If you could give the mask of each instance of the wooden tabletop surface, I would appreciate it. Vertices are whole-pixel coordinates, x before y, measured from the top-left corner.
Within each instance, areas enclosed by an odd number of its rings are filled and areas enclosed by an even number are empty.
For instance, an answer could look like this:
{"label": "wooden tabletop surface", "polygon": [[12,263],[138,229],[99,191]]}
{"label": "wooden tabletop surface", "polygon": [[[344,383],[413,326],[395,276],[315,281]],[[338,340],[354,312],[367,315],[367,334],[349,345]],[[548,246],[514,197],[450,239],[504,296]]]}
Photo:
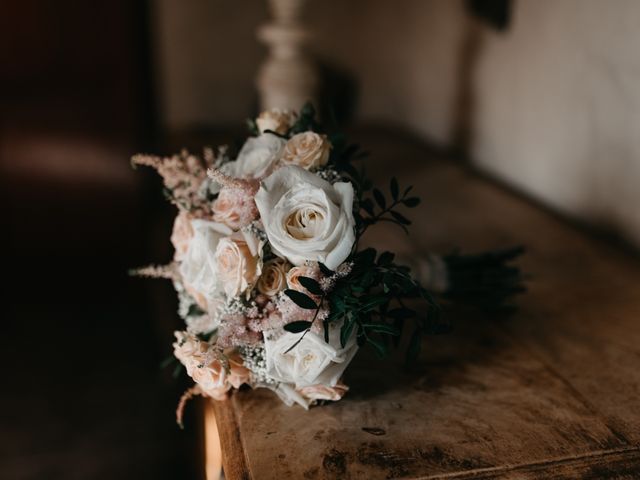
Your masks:
{"label": "wooden tabletop surface", "polygon": [[468,252],[522,243],[529,249],[520,266],[529,274],[528,293],[518,298],[519,312],[508,318],[492,318],[472,312],[454,313],[454,333],[425,339],[422,357],[414,372],[403,371],[400,360],[381,361],[362,349],[345,377],[351,389],[342,401],[308,411],[283,405],[269,390],[239,391],[227,402],[213,402],[222,444],[226,479],[364,479],[410,478],[433,479],[640,479],[640,262],[633,255],[592,237],[538,207],[450,161],[436,159],[423,145],[409,138],[370,130],[358,136],[373,154],[370,169],[381,183],[394,173],[402,184],[412,183],[424,203],[411,213],[414,220],[410,238],[388,226],[371,232],[370,244],[403,252],[449,251],[456,246]]}

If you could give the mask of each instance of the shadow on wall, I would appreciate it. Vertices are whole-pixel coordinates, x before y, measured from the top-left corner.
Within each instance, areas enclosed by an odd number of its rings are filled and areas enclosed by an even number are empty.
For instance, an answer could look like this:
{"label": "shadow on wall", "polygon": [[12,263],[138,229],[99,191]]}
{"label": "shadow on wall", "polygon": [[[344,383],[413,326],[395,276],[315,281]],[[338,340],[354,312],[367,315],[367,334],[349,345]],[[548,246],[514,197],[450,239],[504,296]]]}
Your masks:
{"label": "shadow on wall", "polygon": [[511,15],[511,0],[467,0],[466,7],[470,17],[466,22],[466,28],[460,46],[456,79],[456,89],[453,100],[454,104],[452,114],[451,143],[454,155],[459,158],[468,161],[471,153],[475,102],[474,79],[485,41],[485,24],[499,32],[505,32],[508,28]]}

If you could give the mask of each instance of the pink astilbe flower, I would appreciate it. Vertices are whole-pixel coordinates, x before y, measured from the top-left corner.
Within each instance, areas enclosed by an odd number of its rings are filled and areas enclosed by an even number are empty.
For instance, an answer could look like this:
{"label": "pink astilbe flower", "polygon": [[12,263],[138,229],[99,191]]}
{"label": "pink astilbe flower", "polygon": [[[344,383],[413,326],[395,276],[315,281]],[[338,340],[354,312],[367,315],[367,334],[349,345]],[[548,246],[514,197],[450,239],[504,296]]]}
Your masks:
{"label": "pink astilbe flower", "polygon": [[165,265],[150,265],[130,270],[130,275],[148,278],[158,278],[176,280],[180,280],[180,276],[176,262]]}
{"label": "pink astilbe flower", "polygon": [[249,320],[244,314],[240,313],[235,314],[229,314],[225,315],[220,318],[220,325],[218,329],[218,337],[217,344],[222,348],[227,348],[245,345],[255,345],[262,341],[262,335],[258,332],[251,330],[248,324]]}
{"label": "pink astilbe flower", "polygon": [[203,217],[210,214],[210,206],[206,196],[202,194],[202,186],[207,177],[206,171],[208,163],[184,150],[180,154],[167,157],[139,154],[132,157],[131,162],[134,166],[140,165],[152,167],[161,175],[165,186],[171,194],[171,201],[182,210],[187,211],[198,217]]}
{"label": "pink astilbe flower", "polygon": [[281,327],[285,324],[280,313],[275,304],[267,295],[258,294],[255,299],[257,306],[255,310],[255,315],[251,310],[247,314],[247,325],[250,330],[257,332],[263,332],[263,331]]}

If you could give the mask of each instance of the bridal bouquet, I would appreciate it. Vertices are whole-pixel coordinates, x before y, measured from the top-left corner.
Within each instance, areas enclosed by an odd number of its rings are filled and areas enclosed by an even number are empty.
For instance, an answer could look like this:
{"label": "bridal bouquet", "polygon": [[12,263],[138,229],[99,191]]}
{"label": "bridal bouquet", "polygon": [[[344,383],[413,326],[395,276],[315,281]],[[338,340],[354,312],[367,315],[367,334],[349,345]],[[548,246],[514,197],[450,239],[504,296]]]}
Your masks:
{"label": "bridal bouquet", "polygon": [[[230,390],[246,386],[273,390],[287,405],[298,404],[305,408],[320,401],[339,401],[349,388],[342,382],[343,373],[360,348],[368,344],[383,356],[409,323],[412,330],[407,354],[417,356],[423,334],[445,330],[448,325],[439,321],[439,310],[429,291],[412,276],[410,268],[396,263],[393,253],[360,248],[359,241],[370,226],[379,222],[390,222],[405,230],[410,223],[405,211],[419,205],[419,199],[411,194],[411,187],[401,187],[395,178],[390,178],[386,194],[375,187],[352,163],[362,155],[356,146],[347,145],[340,135],[327,135],[315,119],[313,107],[305,106],[300,113],[270,109],[250,123],[251,135],[232,160],[228,148],[205,149],[202,158],[186,153],[166,158],[137,154],[131,163],[153,167],[162,176],[167,196],[178,208],[171,239],[176,252],[172,264],[138,269],[136,274],[172,279],[179,298],[179,313],[187,326],[175,334],[174,355],[196,384],[185,395],[181,404],[196,393],[222,401]],[[473,258],[472,268],[498,269],[505,282],[491,288],[501,299],[515,291],[517,274],[502,264],[518,252],[508,251]],[[453,279],[457,270],[469,269],[462,256],[453,255],[415,266],[421,278],[432,276],[439,269]],[[441,293],[455,294],[454,284],[440,288]]]}

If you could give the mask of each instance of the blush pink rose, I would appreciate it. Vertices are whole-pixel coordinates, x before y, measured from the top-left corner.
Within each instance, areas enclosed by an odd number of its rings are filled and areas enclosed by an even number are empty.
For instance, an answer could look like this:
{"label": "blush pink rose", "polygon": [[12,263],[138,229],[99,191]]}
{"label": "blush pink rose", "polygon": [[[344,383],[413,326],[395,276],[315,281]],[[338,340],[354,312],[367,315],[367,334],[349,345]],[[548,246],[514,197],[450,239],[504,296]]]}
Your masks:
{"label": "blush pink rose", "polygon": [[303,387],[298,390],[299,393],[311,401],[324,400],[336,401],[340,400],[349,389],[349,387],[339,381],[335,386],[331,387],[326,385],[319,384]]}
{"label": "blush pink rose", "polygon": [[212,204],[213,218],[215,222],[223,223],[234,230],[238,230],[243,227],[248,225],[258,217],[258,211],[251,192],[246,189],[227,187],[223,187],[220,192],[217,198]]}
{"label": "blush pink rose", "polygon": [[242,384],[250,381],[250,371],[244,367],[241,356],[236,350],[230,349],[220,352],[213,346],[186,332],[175,332],[177,341],[173,344],[175,356],[185,367],[188,374],[207,396],[217,400],[224,400],[230,388],[239,388]]}

